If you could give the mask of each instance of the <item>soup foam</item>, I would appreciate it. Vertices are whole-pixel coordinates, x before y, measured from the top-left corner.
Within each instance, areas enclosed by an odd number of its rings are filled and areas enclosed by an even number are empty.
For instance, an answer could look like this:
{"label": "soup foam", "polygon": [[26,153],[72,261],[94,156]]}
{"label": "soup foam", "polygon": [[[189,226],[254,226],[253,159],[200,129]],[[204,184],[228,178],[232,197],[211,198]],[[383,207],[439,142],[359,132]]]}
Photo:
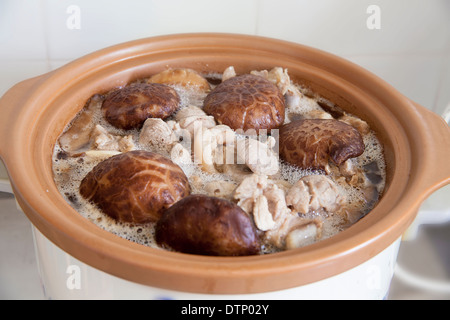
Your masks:
{"label": "soup foam", "polygon": [[[103,213],[92,203],[84,199],[79,192],[79,187],[82,180],[97,164],[118,152],[114,151],[104,151],[80,150],[79,154],[69,156],[57,142],[53,154],[53,169],[55,183],[65,200],[80,214],[101,228],[128,240],[150,247],[159,248],[154,239],[155,224],[135,225],[116,221]],[[335,182],[340,191],[346,195],[346,207],[357,209],[353,211],[354,217],[350,218],[351,224],[360,219],[372,209],[383,192],[385,181],[385,164],[382,146],[373,131],[363,135],[365,150],[361,156],[349,160],[354,168],[364,171],[369,170],[377,176],[378,182],[372,184],[367,178],[363,184],[350,185],[336,170],[330,172],[328,176]],[[179,163],[189,180],[192,193],[208,194],[204,187],[209,183],[216,181],[223,181],[238,185],[241,179],[225,173],[209,173],[202,170],[198,164],[192,163]],[[144,146],[139,145],[139,130],[124,131],[111,126],[103,117],[100,109],[104,96],[97,96],[90,100],[94,111],[93,122],[102,126],[111,134],[122,136],[130,135],[136,149],[158,152],[170,158],[170,154],[163,148]],[[323,173],[310,170],[304,170],[279,160],[279,173],[269,178],[282,181],[288,187],[293,185],[301,178],[308,175]],[[331,103],[320,96],[303,95],[295,110],[291,110],[288,105],[286,112],[286,120],[292,115],[313,110],[324,111],[317,102]],[[348,218],[337,214],[328,217],[324,220],[321,240],[331,237],[349,226]],[[191,105],[202,106],[202,102],[205,96],[196,90],[174,86],[181,99],[180,109]],[[263,253],[269,253],[280,250],[268,244],[263,244]],[[308,212],[308,217],[312,219],[317,216],[323,216],[324,212]],[[305,88],[297,86],[299,92],[305,92]],[[369,190],[373,190],[371,195],[367,194]]]}

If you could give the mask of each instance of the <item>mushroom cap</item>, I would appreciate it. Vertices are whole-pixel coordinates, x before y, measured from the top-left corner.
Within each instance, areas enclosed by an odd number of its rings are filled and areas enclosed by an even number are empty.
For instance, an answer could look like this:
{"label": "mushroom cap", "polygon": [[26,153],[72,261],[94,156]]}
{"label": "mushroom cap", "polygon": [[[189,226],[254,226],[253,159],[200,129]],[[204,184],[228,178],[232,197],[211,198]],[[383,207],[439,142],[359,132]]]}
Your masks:
{"label": "mushroom cap", "polygon": [[180,85],[186,87],[192,87],[204,91],[210,91],[210,85],[208,81],[196,71],[191,69],[185,68],[176,68],[174,69],[168,69],[154,75],[149,78],[147,82],[150,83],[160,83],[170,85]]}
{"label": "mushroom cap", "polygon": [[260,253],[260,243],[254,223],[250,216],[234,203],[225,199],[198,194],[185,197],[166,210],[156,226],[155,235],[156,240],[159,245],[181,252],[204,255],[229,256],[254,255]]}
{"label": "mushroom cap", "polygon": [[215,120],[230,127],[235,130],[240,129],[246,130],[251,129],[259,130],[264,129],[270,130],[278,127],[284,122],[285,114],[285,105],[284,98],[280,90],[270,81],[262,77],[250,74],[246,74],[239,76],[233,77],[225,81],[220,84],[208,94],[204,101],[203,109],[208,114],[214,116]]}
{"label": "mushroom cap", "polygon": [[291,164],[304,169],[315,169],[324,170],[328,164],[330,158],[338,166],[348,159],[359,156],[363,153],[365,148],[363,140],[358,130],[351,126],[343,122],[337,120],[323,119],[306,119],[304,120],[297,120],[284,125],[280,128],[279,137],[279,152],[281,158]]}
{"label": "mushroom cap", "polygon": [[118,221],[136,223],[144,223],[157,221],[165,209],[191,192],[188,180],[181,168],[170,160],[158,154],[150,152],[137,150],[115,155],[101,162],[96,166],[85,176],[80,185],[80,194],[86,199],[96,204],[105,214]]}
{"label": "mushroom cap", "polygon": [[110,124],[117,128],[127,130],[140,128],[147,118],[158,118],[165,119],[178,109],[180,102],[180,98],[175,90],[167,85],[155,83],[135,83],[111,92],[102,103],[102,111],[105,118]]}

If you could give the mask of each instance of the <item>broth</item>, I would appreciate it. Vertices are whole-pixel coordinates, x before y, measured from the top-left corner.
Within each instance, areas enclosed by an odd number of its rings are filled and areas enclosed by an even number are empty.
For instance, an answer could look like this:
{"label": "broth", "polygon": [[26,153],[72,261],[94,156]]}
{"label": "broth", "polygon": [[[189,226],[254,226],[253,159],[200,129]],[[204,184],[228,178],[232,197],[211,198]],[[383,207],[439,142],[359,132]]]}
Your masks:
{"label": "broth", "polygon": [[[383,192],[385,181],[385,164],[382,146],[375,134],[364,121],[340,109],[331,102],[290,81],[286,70],[281,70],[288,89],[284,95],[286,106],[285,123],[306,118],[336,119],[352,125],[360,131],[366,149],[362,155],[349,159],[340,166],[330,163],[325,172],[321,170],[301,169],[278,158],[278,171],[274,174],[257,176],[243,163],[212,163],[212,171],[205,170],[196,159],[194,142],[186,134],[175,115],[164,120],[176,135],[173,145],[178,144],[181,151],[188,149],[191,161],[183,161],[182,157],[174,159],[173,149],[168,149],[166,145],[141,144],[140,139],[141,130],[120,130],[109,124],[102,115],[101,106],[108,93],[95,95],[87,102],[86,106],[66,128],[62,136],[67,133],[76,121],[88,113],[90,133],[86,135],[89,143],[79,142],[80,146],[73,150],[68,150],[62,139],[58,140],[53,153],[53,169],[55,182],[59,190],[68,203],[82,215],[100,227],[121,237],[144,245],[159,248],[154,239],[155,223],[135,224],[116,221],[105,214],[94,204],[84,199],[80,194],[79,189],[82,179],[100,162],[125,150],[143,150],[156,152],[165,156],[177,163],[188,177],[192,193],[223,197],[238,204],[250,215],[254,214],[256,199],[239,196],[238,187],[244,188],[244,183],[251,185],[252,179],[263,179],[266,187],[259,190],[257,186],[253,185],[255,193],[268,199],[269,210],[275,221],[275,228],[264,230],[257,228],[262,241],[262,253],[270,253],[307,245],[330,237],[347,228],[370,212]],[[286,201],[287,194],[300,179],[312,176],[325,176],[333,182],[332,186],[343,200],[336,208],[332,210],[321,207],[298,213]],[[172,85],[180,97],[179,111],[194,106],[201,108],[207,93],[188,86]],[[277,144],[270,141],[275,135],[270,135],[256,138],[278,157]],[[222,73],[203,74],[213,88],[222,82]],[[94,143],[93,132],[96,130],[111,140],[105,146]],[[272,78],[270,73],[281,68],[271,70],[256,71],[255,74],[268,78],[280,87],[283,85]],[[275,210],[280,210],[294,218],[282,222],[277,221]],[[249,137],[244,133],[235,133],[233,145]],[[71,135],[75,141],[82,133]],[[225,153],[227,144],[220,145]],[[310,191],[317,186],[309,184]],[[144,82],[148,78],[135,81]],[[232,158],[237,162],[235,153]]]}

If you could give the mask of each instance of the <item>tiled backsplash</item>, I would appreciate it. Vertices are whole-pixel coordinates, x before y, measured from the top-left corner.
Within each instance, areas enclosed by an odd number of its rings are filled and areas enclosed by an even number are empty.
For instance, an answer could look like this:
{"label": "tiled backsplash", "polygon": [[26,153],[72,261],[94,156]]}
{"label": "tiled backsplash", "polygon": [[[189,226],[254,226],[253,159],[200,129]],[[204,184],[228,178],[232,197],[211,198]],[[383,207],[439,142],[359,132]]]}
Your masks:
{"label": "tiled backsplash", "polygon": [[[245,0],[165,0],[125,0],[1,0],[0,5],[0,67],[3,74],[12,73],[13,79],[17,80],[48,71],[90,52],[115,44],[139,38],[165,34],[193,32],[224,32],[254,34],[288,40],[319,48],[356,62],[389,82],[410,98],[437,112],[441,112],[450,101],[450,44],[450,1],[446,0]],[[1,94],[7,89],[9,82],[2,77]]]}
{"label": "tiled backsplash", "polygon": [[[323,0],[300,0],[278,1],[266,0],[261,3],[261,12],[258,22],[258,32],[267,35],[307,44],[340,55],[414,54],[431,53],[440,53],[449,45],[448,40],[450,36],[450,2],[445,0],[441,1],[437,0],[426,1],[420,0]],[[372,27],[376,23],[378,19],[379,29]],[[278,22],[270,23],[275,18]]]}

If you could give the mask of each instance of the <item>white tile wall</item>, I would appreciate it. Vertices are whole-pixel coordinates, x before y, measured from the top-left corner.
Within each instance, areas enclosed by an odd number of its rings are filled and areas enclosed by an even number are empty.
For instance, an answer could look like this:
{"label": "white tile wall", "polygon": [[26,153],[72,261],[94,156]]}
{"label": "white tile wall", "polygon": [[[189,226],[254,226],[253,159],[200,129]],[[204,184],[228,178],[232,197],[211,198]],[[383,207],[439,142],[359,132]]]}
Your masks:
{"label": "white tile wall", "polygon": [[[224,31],[239,33],[254,33],[256,21],[257,4],[255,0],[242,1],[238,0],[218,1],[199,0],[191,1],[174,0],[164,1],[144,1],[140,0],[118,1],[99,0],[95,1],[84,0],[80,1],[66,0],[61,1],[45,0],[42,3],[48,42],[48,54],[50,59],[73,59],[91,51],[122,42],[139,38],[164,34],[207,31],[212,32]],[[70,24],[77,13],[69,10],[74,4],[79,11],[79,29],[75,27],[77,22]],[[70,27],[66,26],[68,21]]]}
{"label": "white tile wall", "polygon": [[43,25],[43,20],[41,7],[41,3],[38,1],[14,0],[8,0],[6,1],[0,1],[0,60],[3,61],[6,59],[29,59],[34,60],[47,59],[45,32]]}
{"label": "white tile wall", "polygon": [[444,60],[440,55],[432,54],[411,55],[411,54],[386,55],[359,55],[355,56],[351,55],[344,57],[364,67],[386,81],[407,97],[420,104],[432,110],[443,110],[441,105],[438,109],[436,98],[439,93],[443,94],[440,89],[441,83],[441,77],[443,74]]}
{"label": "white tile wall", "polygon": [[[350,54],[398,54],[425,53],[440,53],[449,44],[450,32],[450,2],[445,0],[433,0],[429,1],[417,0],[342,0],[338,1],[328,0],[282,0],[278,1],[264,0],[261,3],[261,12],[258,22],[258,32],[272,36],[306,44],[341,55]],[[380,10],[380,29],[370,30],[367,26],[366,22],[371,15],[366,12],[369,5],[377,5]]]}
{"label": "white tile wall", "polygon": [[[0,79],[0,94],[7,90],[13,79],[17,81],[58,67],[67,62],[90,52],[115,44],[139,38],[164,34],[194,32],[225,32],[254,34],[278,38],[313,46],[347,58],[363,66],[389,82],[410,98],[437,112],[444,110],[450,99],[448,92],[450,73],[448,58],[450,54],[450,1],[446,0],[247,0],[187,0],[131,0],[127,1],[115,0],[1,0],[0,5],[0,70],[11,77]],[[377,5],[380,10],[380,29],[369,30],[366,23],[373,13],[366,13],[369,5]]]}

